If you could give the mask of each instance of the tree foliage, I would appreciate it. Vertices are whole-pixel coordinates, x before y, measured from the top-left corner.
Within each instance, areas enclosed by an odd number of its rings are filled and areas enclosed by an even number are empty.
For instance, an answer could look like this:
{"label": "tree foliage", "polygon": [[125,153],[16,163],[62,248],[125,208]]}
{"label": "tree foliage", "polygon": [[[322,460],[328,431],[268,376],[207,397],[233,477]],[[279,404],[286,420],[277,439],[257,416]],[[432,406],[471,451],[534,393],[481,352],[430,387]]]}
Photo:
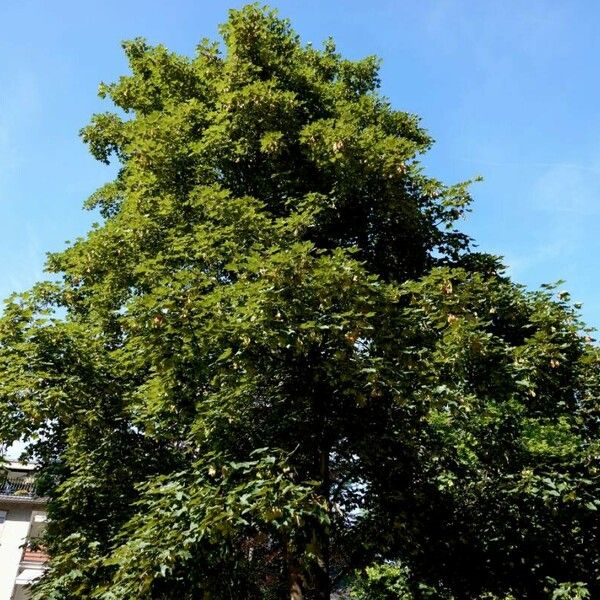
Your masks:
{"label": "tree foliage", "polygon": [[581,598],[600,593],[598,556],[598,354],[567,295],[550,288],[530,293],[506,279],[496,258],[472,252],[468,238],[454,226],[471,201],[465,184],[448,186],[425,175],[417,159],[432,143],[415,116],[395,110],[379,92],[378,60],[349,61],[341,57],[330,40],[320,49],[302,44],[288,22],[267,9],[252,5],[231,12],[221,30],[223,45],[203,40],[192,59],[137,39],[124,45],[131,73],[99,90],[117,109],[94,117],[81,135],[98,161],[118,161],[119,175],[92,195],[86,207],[100,211],[101,223],[47,262],[55,278],[9,300],[0,325],[0,436],[4,443],[27,438],[30,455],[40,460],[51,503],[47,543],[53,556],[50,570],[33,591],[38,599],[328,598],[334,590],[359,597]]}

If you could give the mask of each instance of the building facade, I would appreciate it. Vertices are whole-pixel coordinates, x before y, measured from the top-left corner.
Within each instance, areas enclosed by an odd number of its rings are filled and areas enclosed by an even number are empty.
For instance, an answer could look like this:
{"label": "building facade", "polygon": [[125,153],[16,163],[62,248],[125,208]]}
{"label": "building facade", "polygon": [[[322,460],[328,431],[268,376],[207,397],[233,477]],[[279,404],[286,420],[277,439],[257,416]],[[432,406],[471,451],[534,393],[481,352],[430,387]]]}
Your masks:
{"label": "building facade", "polygon": [[6,472],[0,475],[0,600],[25,600],[29,597],[28,586],[43,573],[48,557],[36,541],[41,538],[46,523],[45,499],[36,495],[34,483],[35,466],[17,463],[10,463],[5,466]]}

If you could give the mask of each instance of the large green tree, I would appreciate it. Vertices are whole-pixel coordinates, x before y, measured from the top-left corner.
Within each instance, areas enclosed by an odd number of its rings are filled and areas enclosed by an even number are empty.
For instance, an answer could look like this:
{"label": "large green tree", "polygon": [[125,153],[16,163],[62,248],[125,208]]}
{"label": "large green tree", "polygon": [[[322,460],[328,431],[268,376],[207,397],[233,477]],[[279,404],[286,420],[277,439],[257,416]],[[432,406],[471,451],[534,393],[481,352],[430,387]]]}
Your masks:
{"label": "large green tree", "polygon": [[255,5],[231,12],[221,30],[223,45],[203,41],[192,59],[135,40],[124,45],[132,73],[100,89],[118,111],[95,116],[81,134],[98,160],[119,162],[119,174],[86,202],[101,214],[101,223],[47,263],[54,278],[9,301],[0,324],[1,441],[29,440],[29,453],[42,462],[40,485],[51,496],[48,538],[52,567],[33,593],[39,599],[261,598],[324,599],[334,593],[388,597],[547,597],[600,591],[598,587],[598,356],[567,298],[546,290],[531,294],[507,280],[495,258],[470,252],[469,240],[453,225],[470,203],[466,185],[447,186],[425,175],[417,159],[432,143],[415,116],[395,110],[378,91],[378,60],[345,61],[328,41],[321,50],[302,44],[287,21]]}

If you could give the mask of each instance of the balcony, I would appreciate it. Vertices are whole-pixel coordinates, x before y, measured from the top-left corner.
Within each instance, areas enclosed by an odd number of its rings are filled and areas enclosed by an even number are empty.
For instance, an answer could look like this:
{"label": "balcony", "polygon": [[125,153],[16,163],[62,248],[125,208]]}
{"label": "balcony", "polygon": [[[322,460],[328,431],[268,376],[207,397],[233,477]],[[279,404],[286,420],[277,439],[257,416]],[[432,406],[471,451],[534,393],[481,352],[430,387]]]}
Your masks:
{"label": "balcony", "polygon": [[25,547],[23,553],[21,562],[30,564],[42,564],[46,563],[49,559],[49,555],[41,548],[33,549]]}
{"label": "balcony", "polygon": [[11,477],[10,475],[0,479],[0,497],[4,497],[25,498],[29,499],[37,497],[33,481],[28,477]]}

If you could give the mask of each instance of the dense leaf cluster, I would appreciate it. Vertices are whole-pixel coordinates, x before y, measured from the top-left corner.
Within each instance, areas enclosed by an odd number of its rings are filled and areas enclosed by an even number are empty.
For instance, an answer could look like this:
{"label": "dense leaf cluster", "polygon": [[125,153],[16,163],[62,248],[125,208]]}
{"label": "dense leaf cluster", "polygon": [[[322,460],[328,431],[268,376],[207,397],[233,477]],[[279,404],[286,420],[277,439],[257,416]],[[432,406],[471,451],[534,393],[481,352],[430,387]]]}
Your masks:
{"label": "dense leaf cluster", "polygon": [[119,162],[119,174],[87,201],[102,214],[102,223],[48,261],[48,270],[59,277],[9,301],[0,324],[0,440],[29,439],[29,453],[43,463],[43,482],[51,497],[47,542],[53,557],[49,572],[33,592],[38,599],[329,598],[334,591],[358,598],[575,598],[598,593],[599,357],[567,296],[550,289],[529,293],[503,276],[496,258],[470,252],[468,238],[453,225],[470,203],[466,185],[446,186],[424,174],[417,159],[432,143],[415,116],[395,110],[378,91],[378,60],[345,61],[328,41],[321,50],[302,44],[288,22],[255,5],[231,13],[222,30],[223,46],[204,41],[190,59],[137,39],[124,45],[132,73],[100,89],[116,105],[116,112],[96,115],[81,134],[97,160]]}

